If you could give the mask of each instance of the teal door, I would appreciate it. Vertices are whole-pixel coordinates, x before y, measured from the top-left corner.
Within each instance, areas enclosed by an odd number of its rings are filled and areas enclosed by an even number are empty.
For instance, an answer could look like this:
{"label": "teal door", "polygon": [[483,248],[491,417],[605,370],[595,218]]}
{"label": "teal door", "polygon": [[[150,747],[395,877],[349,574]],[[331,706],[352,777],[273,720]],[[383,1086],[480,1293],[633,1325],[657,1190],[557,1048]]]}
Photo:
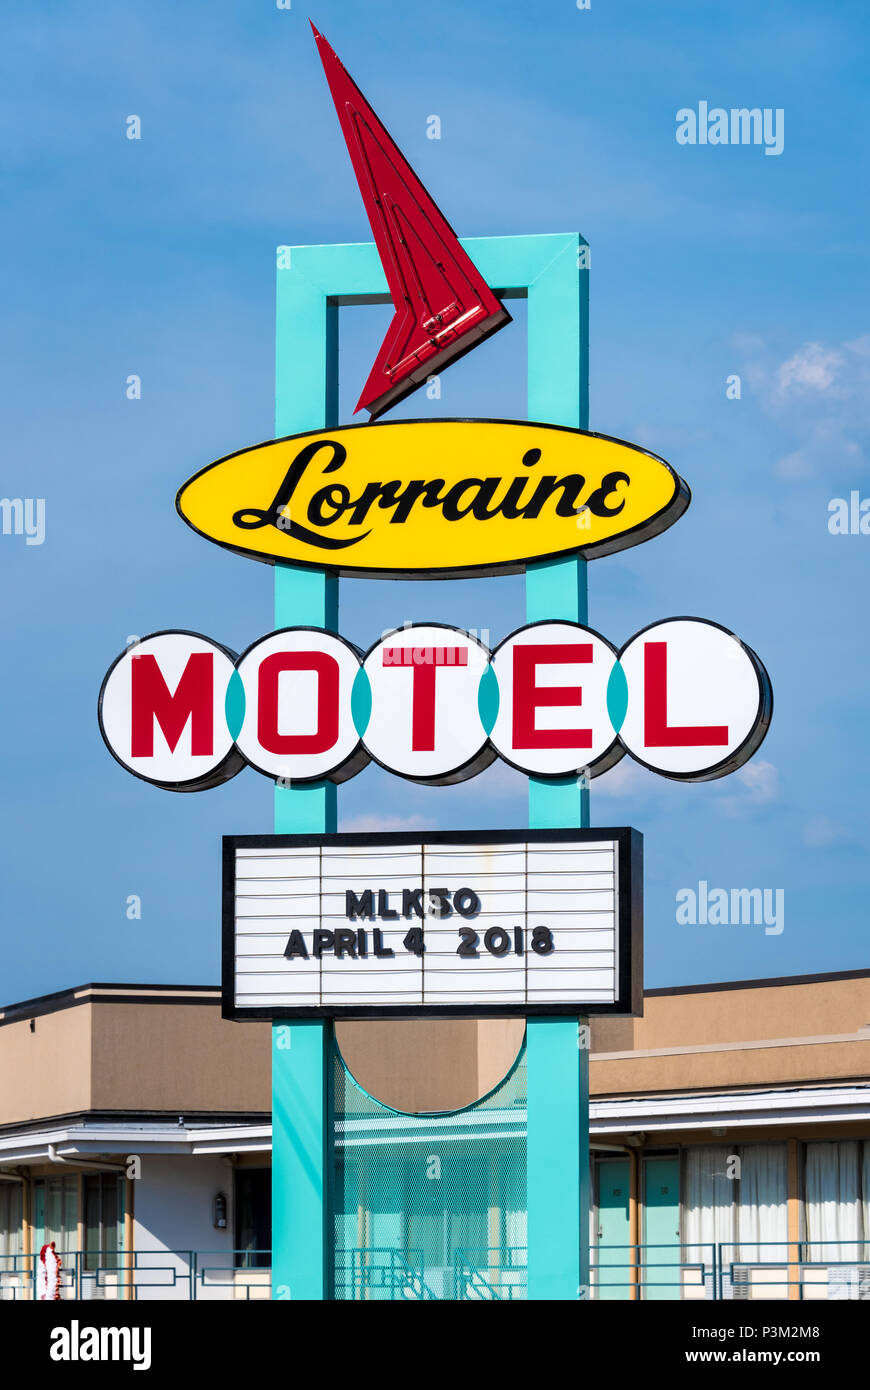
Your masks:
{"label": "teal door", "polygon": [[597,1203],[596,1298],[604,1300],[617,1300],[630,1298],[630,1277],[631,1251],[629,1247],[629,1217],[630,1163],[628,1158],[600,1159],[596,1165],[597,1183]]}
{"label": "teal door", "polygon": [[680,1217],[679,1184],[680,1164],[678,1155],[658,1158],[647,1158],[644,1162],[644,1193],[642,1297],[649,1300],[677,1299],[681,1298]]}

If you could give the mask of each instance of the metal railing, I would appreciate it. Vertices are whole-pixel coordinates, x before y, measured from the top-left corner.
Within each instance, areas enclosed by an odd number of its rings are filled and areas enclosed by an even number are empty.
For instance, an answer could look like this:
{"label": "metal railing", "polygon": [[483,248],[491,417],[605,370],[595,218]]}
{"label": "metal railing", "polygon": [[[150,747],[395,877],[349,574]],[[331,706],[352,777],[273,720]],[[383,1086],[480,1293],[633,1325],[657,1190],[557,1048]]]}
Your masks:
{"label": "metal railing", "polygon": [[590,1252],[590,1285],[588,1297],[599,1300],[671,1300],[716,1299],[720,1297],[719,1263],[716,1243],[643,1243],[619,1245],[595,1245]]}
{"label": "metal railing", "polygon": [[527,1249],[523,1247],[497,1247],[487,1248],[457,1249],[454,1259],[453,1298],[458,1301],[512,1301],[525,1299],[527,1291]]}
{"label": "metal railing", "polygon": [[336,1249],[334,1269],[334,1292],[337,1300],[377,1300],[428,1301],[438,1299],[424,1277],[423,1254],[421,1249],[401,1250],[390,1247]]}
{"label": "metal railing", "polygon": [[[167,1250],[126,1252],[111,1251],[61,1251],[60,1290],[61,1300],[167,1300],[193,1301],[262,1299],[271,1297],[271,1251],[227,1251]],[[37,1296],[38,1254],[0,1255],[0,1301],[33,1301]]]}
{"label": "metal railing", "polygon": [[[598,1245],[591,1251],[589,1298],[601,1300],[870,1300],[870,1241],[802,1241],[798,1242]],[[271,1251],[167,1250],[163,1251],[62,1251],[60,1286],[62,1300],[114,1300],[247,1301],[271,1298]],[[428,1266],[421,1249],[343,1248],[335,1251],[334,1298],[341,1300],[441,1301],[500,1301],[525,1299],[527,1291],[527,1252],[525,1247],[464,1248],[455,1250],[452,1266]],[[38,1254],[0,1255],[0,1301],[31,1301],[36,1298]]]}
{"label": "metal railing", "polygon": [[795,1242],[743,1242],[739,1244],[721,1243],[718,1248],[720,1298],[748,1300],[783,1300],[798,1298],[802,1301],[870,1300],[870,1243],[863,1241],[802,1241]]}
{"label": "metal railing", "polygon": [[591,1251],[591,1297],[602,1300],[794,1300],[806,1301],[844,1299],[870,1300],[870,1245],[864,1241],[802,1241],[792,1242],[744,1241],[740,1243],[601,1245]]}

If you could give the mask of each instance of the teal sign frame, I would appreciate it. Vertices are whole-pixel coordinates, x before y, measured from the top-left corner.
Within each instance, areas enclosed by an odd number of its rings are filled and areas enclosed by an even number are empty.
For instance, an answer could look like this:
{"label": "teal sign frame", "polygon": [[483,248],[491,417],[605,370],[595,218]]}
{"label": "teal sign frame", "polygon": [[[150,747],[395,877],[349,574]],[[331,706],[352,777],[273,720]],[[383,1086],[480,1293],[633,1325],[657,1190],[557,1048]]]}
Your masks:
{"label": "teal sign frame", "polygon": [[[528,1298],[572,1301],[589,1297],[589,1053],[587,1020],[528,1019],[527,1023],[528,1113],[527,1125]],[[331,1297],[332,1236],[330,1219],[331,1127],[329,1093],[330,1023],[286,1021],[272,1024],[273,1166],[273,1299],[322,1300]],[[528,418],[580,429],[588,429],[588,243],[577,233],[462,239],[462,245],[498,296],[528,300]],[[275,437],[338,425],[338,310],[345,305],[391,303],[375,243],[281,247],[277,277]],[[551,619],[588,623],[586,561],[573,557],[528,566],[525,578],[527,622]],[[311,570],[275,565],[274,627],[308,624],[338,631],[338,578]],[[337,830],[337,788],[331,783],[275,788],[275,833],[323,833]],[[529,778],[529,827],[539,829],[589,825],[589,790],[574,778],[555,781]]]}

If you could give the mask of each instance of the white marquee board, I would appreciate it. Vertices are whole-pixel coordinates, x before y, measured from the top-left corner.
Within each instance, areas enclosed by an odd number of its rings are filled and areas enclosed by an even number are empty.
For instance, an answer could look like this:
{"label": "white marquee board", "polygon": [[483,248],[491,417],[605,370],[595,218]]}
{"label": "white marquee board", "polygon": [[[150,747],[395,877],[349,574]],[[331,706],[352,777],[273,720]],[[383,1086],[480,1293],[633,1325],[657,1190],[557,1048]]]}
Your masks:
{"label": "white marquee board", "polygon": [[224,837],[224,924],[223,987],[224,1015],[231,1018],[485,1016],[641,1012],[642,893],[641,838],[633,829],[541,830]]}

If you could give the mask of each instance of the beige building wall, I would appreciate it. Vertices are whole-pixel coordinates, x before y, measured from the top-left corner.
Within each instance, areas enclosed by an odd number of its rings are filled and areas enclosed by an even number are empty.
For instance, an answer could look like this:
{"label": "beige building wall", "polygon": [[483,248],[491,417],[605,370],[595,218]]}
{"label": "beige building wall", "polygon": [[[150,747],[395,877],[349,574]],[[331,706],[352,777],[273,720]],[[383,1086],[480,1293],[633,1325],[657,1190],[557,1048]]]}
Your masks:
{"label": "beige building wall", "polygon": [[460,1109],[468,1106],[498,1085],[515,1060],[523,1041],[524,1027],[522,1020],[453,1020],[420,1021],[342,1022],[336,1026],[337,1042],[346,1066],[359,1084],[377,1099],[395,1109],[416,1113]]}
{"label": "beige building wall", "polygon": [[84,1004],[32,1019],[24,1019],[6,1023],[0,1030],[0,1124],[24,1123],[42,1117],[89,1109],[91,1105],[91,1065],[92,1005]]}
{"label": "beige building wall", "polygon": [[256,1022],[232,1022],[221,1019],[219,1002],[205,1004],[133,1003],[103,1003],[94,1007],[92,1105],[95,1110],[136,1110],[162,1112],[271,1112],[270,1025]]}
{"label": "beige building wall", "polygon": [[[218,990],[162,990],[128,986],[89,986],[56,1001],[37,1001],[0,1012],[0,1126],[90,1111],[143,1111],[157,1114],[268,1113],[271,1107],[269,1023],[223,1021]],[[870,1076],[870,973],[863,976],[648,994],[643,1018],[592,1020],[592,1095],[733,1089],[862,1079]],[[463,1108],[498,1085],[515,1061],[523,1036],[523,1020],[459,1021],[341,1022],[335,1031],[346,1064],[363,1089],[394,1109],[425,1112]]]}
{"label": "beige building wall", "polygon": [[690,1089],[716,1089],[870,1077],[870,976],[729,988],[715,988],[646,994],[643,1018],[593,1023],[593,1092],[598,1095]]}

